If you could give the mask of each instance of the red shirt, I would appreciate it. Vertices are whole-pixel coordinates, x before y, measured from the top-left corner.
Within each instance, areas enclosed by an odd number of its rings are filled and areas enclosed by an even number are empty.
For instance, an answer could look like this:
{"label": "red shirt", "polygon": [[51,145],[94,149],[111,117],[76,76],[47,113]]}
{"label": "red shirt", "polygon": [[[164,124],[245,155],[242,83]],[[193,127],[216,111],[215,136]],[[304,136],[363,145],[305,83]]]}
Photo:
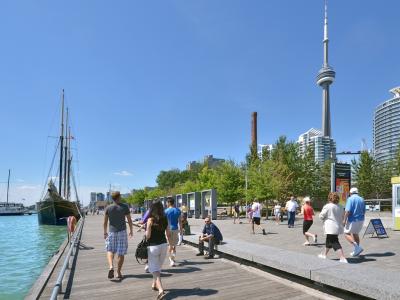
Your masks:
{"label": "red shirt", "polygon": [[314,212],[312,207],[311,206],[311,205],[306,204],[303,206],[303,210],[304,220],[308,221],[312,221],[313,219]]}

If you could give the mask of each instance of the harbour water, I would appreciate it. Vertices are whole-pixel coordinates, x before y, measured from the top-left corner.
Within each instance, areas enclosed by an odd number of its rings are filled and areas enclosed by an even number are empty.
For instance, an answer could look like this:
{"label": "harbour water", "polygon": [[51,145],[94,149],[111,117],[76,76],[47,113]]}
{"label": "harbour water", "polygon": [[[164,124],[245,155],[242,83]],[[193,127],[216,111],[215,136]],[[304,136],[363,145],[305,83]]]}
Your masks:
{"label": "harbour water", "polygon": [[59,247],[67,235],[65,226],[38,226],[37,214],[29,216],[5,216],[0,217],[0,266],[1,270],[0,291],[0,300],[6,300],[23,299],[48,262]]}

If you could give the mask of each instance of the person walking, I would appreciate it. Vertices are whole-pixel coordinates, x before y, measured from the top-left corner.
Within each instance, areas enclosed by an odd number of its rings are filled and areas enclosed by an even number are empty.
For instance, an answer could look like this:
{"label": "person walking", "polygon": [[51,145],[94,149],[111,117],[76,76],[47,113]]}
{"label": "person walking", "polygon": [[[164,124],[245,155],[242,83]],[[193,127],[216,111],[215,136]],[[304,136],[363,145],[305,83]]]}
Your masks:
{"label": "person walking", "polygon": [[240,207],[239,202],[236,202],[233,208],[234,208],[234,215],[233,213],[234,218],[233,223],[236,224],[236,219],[238,219],[240,225],[241,221],[240,223]]}
{"label": "person walking", "polygon": [[301,214],[304,218],[303,223],[303,234],[305,238],[306,241],[303,245],[305,246],[310,245],[309,237],[313,238],[313,242],[317,244],[317,235],[312,233],[308,232],[313,223],[314,210],[313,209],[311,205],[311,199],[307,196],[303,199],[304,203],[301,209]]}
{"label": "person walking", "polygon": [[265,229],[262,227],[260,223],[261,219],[261,213],[262,207],[260,203],[259,203],[257,199],[254,199],[254,200],[253,204],[251,208],[252,214],[252,233],[255,234],[255,230],[254,227],[255,223],[259,229],[260,228],[262,230],[262,234],[265,235],[266,235]]}
{"label": "person walking", "polygon": [[297,208],[299,207],[297,202],[296,201],[294,196],[291,196],[289,201],[287,201],[285,208],[286,208],[288,216],[288,228],[294,228],[295,217]]}
{"label": "person walking", "polygon": [[165,217],[163,206],[159,200],[152,203],[150,209],[149,218],[147,222],[146,237],[148,244],[148,262],[149,272],[153,274],[152,289],[158,292],[157,300],[163,299],[166,295],[161,280],[161,269],[166,257],[168,244],[172,244],[169,242],[170,232],[166,215]]}
{"label": "person walking", "polygon": [[349,254],[353,257],[357,256],[362,253],[363,249],[360,245],[360,241],[359,234],[363,227],[364,222],[365,218],[365,203],[363,198],[358,195],[358,188],[354,187],[350,189],[350,194],[351,196],[347,199],[345,209],[345,213],[343,221],[343,225],[345,226],[344,231],[346,240],[354,246],[354,250]]}
{"label": "person walking", "polygon": [[182,235],[183,231],[181,214],[181,210],[175,207],[175,200],[171,197],[167,197],[167,202],[168,208],[164,211],[167,218],[169,227],[169,259],[171,267],[175,266],[176,252],[176,247]]}
{"label": "person walking", "polygon": [[[124,257],[127,253],[128,245],[126,226],[126,220],[128,221],[129,227],[129,237],[133,237],[133,225],[128,205],[121,202],[121,196],[119,191],[117,191],[112,193],[113,204],[108,206],[105,211],[103,227],[104,231],[104,238],[106,241],[107,258],[109,266],[108,278],[110,279],[114,278],[114,267],[113,263],[115,254],[117,254],[117,278],[122,279],[122,275],[121,271],[124,261]],[[108,232],[107,227],[109,227]]]}
{"label": "person walking", "polygon": [[276,225],[280,225],[279,224],[281,217],[281,206],[278,201],[275,200],[274,213]]}
{"label": "person walking", "polygon": [[252,205],[250,204],[249,204],[246,209],[247,215],[249,222],[250,223],[252,223],[253,213],[252,209]]}
{"label": "person walking", "polygon": [[199,237],[199,253],[195,255],[198,256],[203,256],[204,254],[204,242],[208,242],[209,246],[209,251],[208,256],[205,257],[205,259],[213,259],[214,257],[214,246],[220,244],[223,239],[223,237],[218,227],[213,223],[211,221],[210,217],[206,217],[204,221],[205,223],[204,227],[203,228],[202,233]]}
{"label": "person walking", "polygon": [[331,192],[328,196],[328,201],[329,203],[324,206],[319,216],[319,218],[323,221],[324,225],[324,232],[326,236],[325,251],[317,256],[320,258],[325,259],[329,251],[333,248],[339,254],[339,258],[341,263],[347,263],[347,259],[345,258],[343,250],[341,245],[338,239],[338,235],[343,233],[343,229],[342,222],[344,213],[343,208],[339,204],[339,197],[337,193]]}

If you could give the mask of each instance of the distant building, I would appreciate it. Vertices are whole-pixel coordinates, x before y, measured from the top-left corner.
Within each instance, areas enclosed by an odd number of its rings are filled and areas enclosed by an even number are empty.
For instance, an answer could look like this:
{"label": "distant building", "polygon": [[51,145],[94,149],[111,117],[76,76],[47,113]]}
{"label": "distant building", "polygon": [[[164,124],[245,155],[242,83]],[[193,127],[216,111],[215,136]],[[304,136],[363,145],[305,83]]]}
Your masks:
{"label": "distant building", "polygon": [[96,201],[104,201],[105,199],[105,195],[102,193],[97,193],[96,196]]}
{"label": "distant building", "polygon": [[95,207],[96,205],[96,200],[97,196],[96,192],[91,192],[90,195],[90,200],[89,209],[91,209]]}
{"label": "distant building", "polygon": [[[203,164],[207,165],[210,168],[214,168],[221,164],[221,163],[225,162],[225,159],[215,158],[214,159],[213,155],[206,155],[203,160]],[[188,170],[192,170],[196,167],[200,165],[201,165],[201,163],[197,161],[191,161],[187,163],[186,169]]]}
{"label": "distant building", "polygon": [[394,159],[400,142],[400,87],[397,87],[390,90],[394,97],[379,105],[375,110],[373,124],[373,148],[375,157],[379,162],[386,163]]}
{"label": "distant building", "polygon": [[264,151],[268,151],[270,153],[273,151],[274,147],[274,145],[272,144],[259,144],[258,153],[259,157],[262,158],[263,154]]}
{"label": "distant building", "polygon": [[300,154],[304,155],[309,147],[313,147],[314,153],[315,161],[320,164],[324,164],[324,162],[330,159],[334,159],[336,154],[336,144],[334,140],[328,136],[323,136],[323,134],[320,130],[313,128],[299,136],[298,142]]}

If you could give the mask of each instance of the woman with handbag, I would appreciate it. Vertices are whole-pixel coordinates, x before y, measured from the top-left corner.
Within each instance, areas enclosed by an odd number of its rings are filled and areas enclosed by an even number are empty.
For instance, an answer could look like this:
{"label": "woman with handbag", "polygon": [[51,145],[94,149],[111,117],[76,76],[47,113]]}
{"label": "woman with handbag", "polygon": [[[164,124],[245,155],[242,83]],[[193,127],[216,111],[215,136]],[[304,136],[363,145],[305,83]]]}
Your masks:
{"label": "woman with handbag", "polygon": [[148,262],[149,272],[153,274],[152,289],[158,292],[157,300],[163,299],[166,294],[162,285],[160,274],[163,263],[166,257],[168,245],[167,242],[167,236],[169,236],[168,221],[164,213],[164,209],[162,204],[158,200],[151,205],[149,214],[149,218],[147,222],[146,234],[146,238],[148,243]]}

